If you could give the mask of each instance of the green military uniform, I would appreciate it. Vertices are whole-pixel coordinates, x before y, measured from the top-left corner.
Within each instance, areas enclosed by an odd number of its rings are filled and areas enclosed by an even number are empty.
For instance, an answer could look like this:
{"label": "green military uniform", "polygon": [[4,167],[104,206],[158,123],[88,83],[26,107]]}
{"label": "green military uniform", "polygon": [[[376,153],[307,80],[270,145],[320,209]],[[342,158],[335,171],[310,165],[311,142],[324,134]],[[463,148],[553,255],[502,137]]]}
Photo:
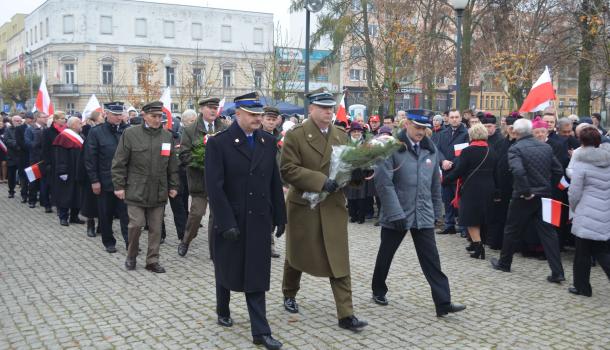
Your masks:
{"label": "green military uniform", "polygon": [[299,288],[301,273],[306,272],[314,276],[329,277],[335,300],[339,319],[353,315],[348,243],[346,200],[342,191],[332,193],[314,209],[310,209],[309,202],[301,197],[304,192],[320,192],[328,178],[332,148],[333,145],[346,145],[348,136],[343,128],[330,125],[325,136],[312,120],[308,120],[286,133],[283,144],[280,170],[283,181],[291,186],[287,196],[287,208],[288,222],[286,234],[286,259],[284,269],[283,287],[284,297],[294,298]]}
{"label": "green military uniform", "polygon": [[[128,231],[128,246],[127,259],[134,261],[138,254],[140,230],[148,223],[149,230],[148,249],[146,261],[147,266],[158,263],[160,241],[161,237],[161,225],[165,206],[167,202],[169,190],[178,190],[179,186],[178,165],[178,158],[176,153],[172,133],[162,128],[153,129],[143,124],[126,129],[119,141],[112,163],[112,179],[115,192],[124,189],[129,218]],[[153,103],[143,107],[144,112],[157,109],[160,111],[159,103]]]}
{"label": "green military uniform", "polygon": [[[193,239],[197,236],[200,223],[206,212],[206,208],[208,204],[208,199],[205,182],[205,174],[204,170],[190,166],[192,159],[192,150],[194,146],[203,143],[205,135],[212,135],[227,128],[218,117],[211,125],[202,119],[202,117],[198,117],[195,123],[185,128],[181,138],[181,144],[179,156],[182,165],[186,167],[188,186],[191,197],[191,204],[186,225],[186,232],[181,244],[186,246],[186,250]],[[213,216],[211,211],[208,222],[208,240],[210,259],[212,256],[212,222]],[[218,106],[219,98],[208,98],[200,101],[198,106],[213,105]]]}

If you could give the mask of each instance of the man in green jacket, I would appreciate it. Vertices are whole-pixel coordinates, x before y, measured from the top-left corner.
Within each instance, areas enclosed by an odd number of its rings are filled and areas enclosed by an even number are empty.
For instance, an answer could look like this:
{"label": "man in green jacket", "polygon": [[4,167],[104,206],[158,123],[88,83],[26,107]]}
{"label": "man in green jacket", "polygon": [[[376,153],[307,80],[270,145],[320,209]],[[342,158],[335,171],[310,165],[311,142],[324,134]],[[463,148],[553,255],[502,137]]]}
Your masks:
{"label": "man in green jacket", "polygon": [[112,164],[112,178],[115,195],[127,204],[129,220],[128,229],[128,245],[127,258],[125,264],[127,270],[134,270],[139,249],[139,239],[142,228],[148,223],[149,236],[146,263],[146,269],[156,273],[164,273],[165,269],[158,263],[161,234],[161,228],[165,206],[169,197],[175,197],[179,188],[178,165],[178,158],[175,151],[172,133],[161,127],[162,115],[162,104],[159,100],[145,105],[142,109],[144,113],[143,124],[126,129],[119,141]]}

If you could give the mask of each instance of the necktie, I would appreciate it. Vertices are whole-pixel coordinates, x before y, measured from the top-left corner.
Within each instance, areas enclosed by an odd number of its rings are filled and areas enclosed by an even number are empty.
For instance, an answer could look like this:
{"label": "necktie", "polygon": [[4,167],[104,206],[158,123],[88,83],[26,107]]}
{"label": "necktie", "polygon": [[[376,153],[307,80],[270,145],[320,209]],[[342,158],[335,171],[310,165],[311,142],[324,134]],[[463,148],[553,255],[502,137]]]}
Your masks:
{"label": "necktie", "polygon": [[209,133],[213,133],[214,132],[213,128],[213,124],[212,123],[208,123],[208,128],[207,128]]}
{"label": "necktie", "polygon": [[248,144],[251,149],[254,149],[254,139],[253,135],[249,135],[248,137],[247,135],[247,140]]}
{"label": "necktie", "polygon": [[418,144],[414,144],[413,147],[414,153],[417,155],[419,155],[419,146]]}

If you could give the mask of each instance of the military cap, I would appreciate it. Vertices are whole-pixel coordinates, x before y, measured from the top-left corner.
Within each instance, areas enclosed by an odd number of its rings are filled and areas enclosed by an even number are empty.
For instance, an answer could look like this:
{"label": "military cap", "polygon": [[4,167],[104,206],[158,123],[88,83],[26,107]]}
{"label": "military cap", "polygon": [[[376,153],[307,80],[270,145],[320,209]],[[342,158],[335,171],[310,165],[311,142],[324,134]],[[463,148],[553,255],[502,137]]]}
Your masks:
{"label": "military cap", "polygon": [[306,95],[310,104],[313,104],[325,107],[331,107],[337,105],[333,95],[324,88],[319,89],[315,90]]}
{"label": "military cap", "polygon": [[234,99],[235,107],[237,109],[241,109],[247,112],[255,114],[263,114],[263,106],[260,101],[257,92],[253,92],[240,96],[239,96]]}
{"label": "military cap", "polygon": [[278,117],[280,114],[280,112],[278,108],[271,106],[266,106],[263,108],[264,112],[264,116],[274,117]]}
{"label": "military cap", "polygon": [[426,116],[408,113],[407,118],[415,124],[421,126],[427,127],[431,127],[430,121],[428,117]]}
{"label": "military cap", "polygon": [[206,106],[212,107],[216,107],[216,109],[219,105],[220,99],[218,98],[211,97],[207,98],[203,98],[198,101],[198,105],[201,107]]}
{"label": "military cap", "polygon": [[108,111],[113,114],[122,114],[124,110],[124,106],[123,102],[109,102],[111,103],[106,103],[103,105],[105,111]]}
{"label": "military cap", "polygon": [[160,101],[154,101],[149,103],[142,107],[142,111],[145,113],[150,114],[157,114],[162,115],[163,111],[162,112],[163,103]]}

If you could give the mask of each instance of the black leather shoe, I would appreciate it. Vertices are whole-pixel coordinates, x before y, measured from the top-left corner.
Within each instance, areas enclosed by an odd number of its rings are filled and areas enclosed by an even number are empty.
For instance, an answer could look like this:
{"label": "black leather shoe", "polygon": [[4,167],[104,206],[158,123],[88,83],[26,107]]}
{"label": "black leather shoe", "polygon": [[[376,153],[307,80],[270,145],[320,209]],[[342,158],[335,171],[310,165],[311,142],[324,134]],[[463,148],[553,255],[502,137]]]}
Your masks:
{"label": "black leather shoe", "polygon": [[186,254],[188,250],[189,246],[189,244],[184,243],[180,242],[178,246],[178,252],[179,256],[180,256],[184,257]]}
{"label": "black leather shoe", "polygon": [[10,194],[9,193],[8,198],[13,198],[16,196],[14,194]]}
{"label": "black leather shoe", "polygon": [[68,220],[64,219],[60,219],[60,225],[65,226],[69,226]]}
{"label": "black leather shoe", "polygon": [[217,323],[222,326],[225,327],[231,327],[233,326],[233,322],[231,318],[232,317],[226,317],[218,316],[218,318]]}
{"label": "black leather shoe", "polygon": [[298,307],[298,305],[295,299],[296,298],[289,297],[285,297],[284,300],[284,309],[290,313],[297,313],[299,312]]}
{"label": "black leather shoe", "polygon": [[145,266],[145,269],[155,273],[164,273],[167,271],[158,263],[153,263]]}
{"label": "black leather shoe", "polygon": [[553,276],[555,275],[551,275],[546,277],[548,282],[560,284],[561,282],[565,281],[565,277],[563,275]]}
{"label": "black leather shoe", "polygon": [[267,349],[272,350],[276,350],[281,348],[282,347],[282,343],[273,338],[271,335],[263,335],[259,336],[254,336],[253,339],[253,343],[256,345],[262,345]]}
{"label": "black leather shoe", "polygon": [[372,299],[376,304],[385,306],[388,305],[388,301],[386,297],[384,296],[379,296],[373,295]]}
{"label": "black leather shoe", "polygon": [[108,246],[107,248],[106,246],[106,251],[109,253],[116,253],[117,251],[116,247],[114,246]]}
{"label": "black leather shoe", "polygon": [[127,270],[135,270],[136,268],[136,260],[134,259],[127,259],[125,262],[125,266]]}
{"label": "black leather shoe", "polygon": [[161,238],[160,243],[160,244],[164,244],[165,242],[165,238]]}
{"label": "black leather shoe", "polygon": [[467,308],[466,307],[466,306],[460,304],[452,303],[450,304],[445,306],[437,307],[436,313],[438,317],[442,317],[447,315],[450,313],[454,313],[462,311]]}
{"label": "black leather shoe", "polygon": [[441,231],[437,233],[443,235],[448,234],[456,234],[455,227],[451,227],[449,228],[448,228],[442,231]]}
{"label": "black leather shoe", "polygon": [[49,206],[50,207],[45,207],[45,213],[53,213],[53,211],[51,207]]}
{"label": "black leather shoe", "polygon": [[574,287],[571,287],[567,290],[571,293],[576,295],[580,295],[588,297],[591,297],[592,295],[592,293],[587,294],[579,291],[579,290]]}
{"label": "black leather shoe", "polygon": [[21,203],[27,203],[28,199],[27,201],[27,198],[22,198]]}
{"label": "black leather shoe", "polygon": [[491,258],[490,261],[491,264],[493,269],[505,272],[510,272],[510,269],[511,268],[502,266],[496,258]]}
{"label": "black leather shoe", "polygon": [[85,221],[81,220],[78,218],[77,218],[70,219],[69,223],[80,224],[85,224]]}
{"label": "black leather shoe", "polygon": [[346,329],[350,330],[354,332],[358,332],[368,325],[367,321],[362,321],[357,319],[356,316],[352,315],[353,316],[346,317],[339,320],[338,324],[340,328]]}
{"label": "black leather shoe", "polygon": [[28,204],[29,208],[35,208],[36,207],[35,203],[30,203]]}

